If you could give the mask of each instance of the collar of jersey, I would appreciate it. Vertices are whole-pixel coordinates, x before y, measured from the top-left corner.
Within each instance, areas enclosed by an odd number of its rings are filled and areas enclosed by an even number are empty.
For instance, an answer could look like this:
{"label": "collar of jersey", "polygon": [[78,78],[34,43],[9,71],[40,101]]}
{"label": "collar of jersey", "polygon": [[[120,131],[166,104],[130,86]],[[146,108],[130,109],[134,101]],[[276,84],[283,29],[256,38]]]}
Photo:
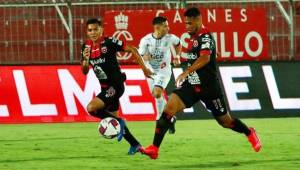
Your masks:
{"label": "collar of jersey", "polygon": [[201,34],[209,33],[210,31],[202,24],[201,30],[200,28],[199,31],[195,34],[191,37],[193,38],[198,38],[196,37],[201,36]]}
{"label": "collar of jersey", "polygon": [[[100,44],[105,38],[105,36],[101,36],[101,38],[100,36],[96,42],[98,44]],[[86,44],[90,44],[88,45],[94,46],[93,43],[94,42],[90,39],[89,38],[86,42]]]}
{"label": "collar of jersey", "polygon": [[163,36],[159,38],[156,38],[153,34],[152,32],[151,35],[154,39],[159,40],[163,38],[163,37],[167,35],[166,33],[164,36]]}

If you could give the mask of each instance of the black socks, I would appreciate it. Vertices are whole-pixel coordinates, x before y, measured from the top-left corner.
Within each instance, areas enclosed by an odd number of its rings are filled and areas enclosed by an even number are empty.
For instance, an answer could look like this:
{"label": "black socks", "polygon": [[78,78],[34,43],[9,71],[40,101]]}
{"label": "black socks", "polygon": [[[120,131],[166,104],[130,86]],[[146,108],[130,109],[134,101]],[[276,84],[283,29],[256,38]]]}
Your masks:
{"label": "black socks", "polygon": [[171,120],[172,116],[168,115],[167,113],[163,112],[160,118],[157,122],[155,132],[153,143],[156,147],[159,147],[160,146],[165,135],[165,134],[169,128],[171,124]]}
{"label": "black socks", "polygon": [[250,135],[251,132],[247,126],[248,125],[246,125],[241,121],[238,119],[234,118],[234,121],[232,125],[233,125],[231,129],[239,133],[243,133],[247,136]]}
{"label": "black socks", "polygon": [[136,139],[131,133],[125,124],[124,131],[125,129],[124,137],[127,142],[132,146],[136,146],[141,144],[136,140]]}

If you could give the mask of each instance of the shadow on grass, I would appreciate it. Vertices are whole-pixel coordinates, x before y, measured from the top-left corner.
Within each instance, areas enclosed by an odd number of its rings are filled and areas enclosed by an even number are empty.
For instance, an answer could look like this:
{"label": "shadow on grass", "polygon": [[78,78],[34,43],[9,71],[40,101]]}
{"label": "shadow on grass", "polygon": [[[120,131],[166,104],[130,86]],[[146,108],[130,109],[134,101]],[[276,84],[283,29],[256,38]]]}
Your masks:
{"label": "shadow on grass", "polygon": [[237,167],[245,165],[263,164],[273,163],[277,162],[290,162],[299,161],[300,164],[300,158],[296,158],[294,159],[282,159],[264,160],[256,160],[238,161],[222,161],[216,162],[202,163],[191,165],[177,165],[172,167],[175,169],[180,169],[197,168],[230,168]]}

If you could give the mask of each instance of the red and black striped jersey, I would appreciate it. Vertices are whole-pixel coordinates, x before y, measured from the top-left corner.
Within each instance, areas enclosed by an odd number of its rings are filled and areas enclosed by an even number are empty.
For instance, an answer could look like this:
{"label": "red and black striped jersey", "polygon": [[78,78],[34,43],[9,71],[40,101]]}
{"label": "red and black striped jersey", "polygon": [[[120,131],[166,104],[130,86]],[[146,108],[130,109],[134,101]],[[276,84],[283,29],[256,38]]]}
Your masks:
{"label": "red and black striped jersey", "polygon": [[110,37],[101,37],[94,46],[93,42],[90,40],[88,40],[83,44],[81,49],[82,59],[83,61],[83,52],[85,48],[89,48],[90,50],[90,54],[89,63],[92,67],[95,74],[99,80],[101,84],[110,84],[123,83],[126,78],[124,73],[122,73],[117,59],[117,52],[122,51],[124,51],[125,46],[124,42],[114,38]]}

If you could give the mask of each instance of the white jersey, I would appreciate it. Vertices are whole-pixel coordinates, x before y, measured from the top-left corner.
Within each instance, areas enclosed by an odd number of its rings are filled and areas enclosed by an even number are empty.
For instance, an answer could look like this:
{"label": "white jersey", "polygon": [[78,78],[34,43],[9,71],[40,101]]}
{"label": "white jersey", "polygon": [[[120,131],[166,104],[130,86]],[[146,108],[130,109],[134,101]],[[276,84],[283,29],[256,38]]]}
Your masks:
{"label": "white jersey", "polygon": [[180,39],[176,36],[172,34],[167,34],[164,36],[160,38],[155,38],[152,33],[149,33],[141,39],[139,46],[139,52],[141,56],[148,54],[151,56],[149,63],[156,74],[157,73],[162,72],[171,74],[171,50],[172,46],[176,46],[180,44]]}
{"label": "white jersey", "polygon": [[170,80],[171,74],[172,74],[171,67],[171,50],[172,46],[176,46],[180,44],[180,39],[176,36],[172,34],[167,34],[159,39],[154,37],[152,33],[145,35],[142,39],[141,39],[139,47],[139,51],[140,55],[145,56],[143,55],[148,55],[151,57],[148,65],[150,65],[156,75],[152,76],[154,78],[152,79],[147,79],[149,84],[150,89],[153,90],[154,86],[158,86],[163,88],[164,89],[166,88]]}

